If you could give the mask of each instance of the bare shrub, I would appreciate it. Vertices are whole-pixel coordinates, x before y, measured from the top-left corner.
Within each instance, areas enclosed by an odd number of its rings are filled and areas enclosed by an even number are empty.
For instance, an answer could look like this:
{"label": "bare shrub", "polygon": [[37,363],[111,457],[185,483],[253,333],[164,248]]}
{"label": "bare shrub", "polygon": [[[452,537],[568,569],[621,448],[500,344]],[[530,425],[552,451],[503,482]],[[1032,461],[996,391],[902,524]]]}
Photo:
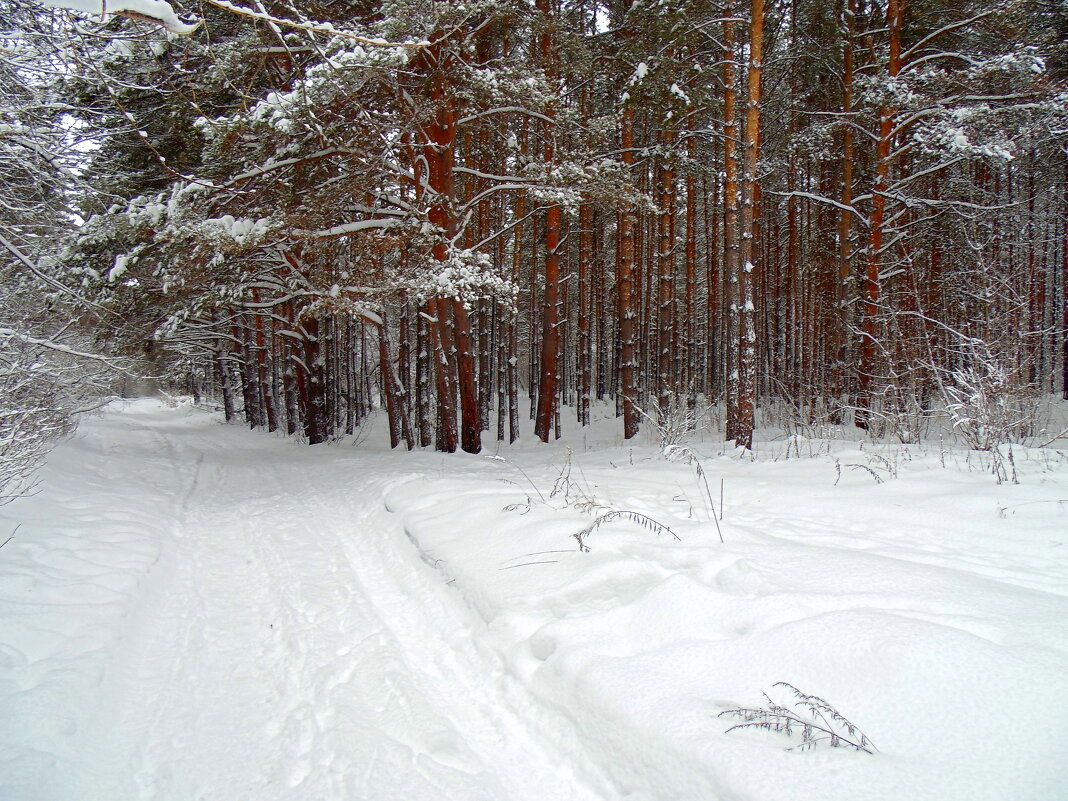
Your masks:
{"label": "bare shrub", "polygon": [[685,445],[705,427],[700,420],[708,417],[707,410],[692,402],[687,397],[673,396],[665,408],[655,399],[651,399],[647,410],[636,406],[638,412],[650,423],[662,453],[670,458],[674,450]]}
{"label": "bare shrub", "polygon": [[32,489],[34,473],[57,439],[74,429],[76,415],[99,407],[102,398],[108,395],[117,371],[123,370],[125,362],[95,354],[87,338],[72,325],[69,318],[64,322],[57,320],[60,313],[42,302],[40,295],[20,291],[12,280],[8,289],[0,294],[0,504],[8,502]]}
{"label": "bare shrub", "polygon": [[1041,406],[1038,387],[1024,376],[1026,368],[1009,354],[987,342],[962,336],[957,346],[958,358],[953,368],[934,371],[943,400],[945,410],[954,431],[970,449],[991,453],[991,469],[999,483],[1008,480],[1017,481],[1011,446],[1032,435],[1036,430]]}

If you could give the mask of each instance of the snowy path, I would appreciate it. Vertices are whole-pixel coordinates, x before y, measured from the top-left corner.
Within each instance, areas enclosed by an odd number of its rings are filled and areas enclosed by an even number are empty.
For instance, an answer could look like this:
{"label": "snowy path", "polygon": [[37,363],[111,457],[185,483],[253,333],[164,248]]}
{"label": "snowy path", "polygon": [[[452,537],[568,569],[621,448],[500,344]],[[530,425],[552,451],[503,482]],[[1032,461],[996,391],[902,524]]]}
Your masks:
{"label": "snowy path", "polygon": [[[528,732],[523,720],[539,713],[506,677],[494,653],[478,646],[472,627],[482,625],[423,560],[381,501],[388,485],[408,478],[386,477],[374,459],[336,449],[337,459],[325,460],[292,444],[222,428],[201,415],[190,418],[142,402],[124,415],[87,421],[70,449],[79,451],[78,498],[50,511],[53,529],[72,514],[84,521],[126,519],[159,554],[139,589],[125,588],[138,610],[122,641],[109,643],[102,630],[99,657],[114,653],[85,726],[56,764],[51,786],[12,788],[11,801],[27,799],[335,799],[591,799],[603,796],[582,789],[586,778],[573,776],[564,756]],[[39,750],[62,752],[44,737]],[[85,596],[93,580],[70,591]]]}

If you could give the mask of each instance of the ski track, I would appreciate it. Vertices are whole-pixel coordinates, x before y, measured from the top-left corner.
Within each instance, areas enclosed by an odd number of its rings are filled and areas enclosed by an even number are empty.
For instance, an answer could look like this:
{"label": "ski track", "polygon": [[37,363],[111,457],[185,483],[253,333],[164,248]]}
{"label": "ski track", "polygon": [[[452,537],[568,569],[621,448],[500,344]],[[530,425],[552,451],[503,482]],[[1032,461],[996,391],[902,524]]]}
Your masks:
{"label": "ski track", "polygon": [[[386,474],[372,456],[339,450],[337,461],[305,458],[290,444],[206,423],[170,427],[175,412],[136,410],[137,429],[121,444],[140,453],[127,463],[106,447],[83,462],[81,519],[122,520],[120,488],[146,484],[156,491],[129,523],[159,528],[162,550],[139,594],[126,648],[101,683],[97,713],[81,730],[50,784],[24,797],[44,799],[189,801],[193,799],[376,799],[494,799],[598,799],[611,791],[586,789],[602,780],[576,771],[558,746],[574,734],[554,730],[549,738],[534,734],[527,720],[545,718],[531,695],[519,690],[493,651],[478,644],[480,622],[423,559],[381,500],[389,485],[414,478]],[[141,469],[151,463],[151,474],[129,475],[129,464]]]}

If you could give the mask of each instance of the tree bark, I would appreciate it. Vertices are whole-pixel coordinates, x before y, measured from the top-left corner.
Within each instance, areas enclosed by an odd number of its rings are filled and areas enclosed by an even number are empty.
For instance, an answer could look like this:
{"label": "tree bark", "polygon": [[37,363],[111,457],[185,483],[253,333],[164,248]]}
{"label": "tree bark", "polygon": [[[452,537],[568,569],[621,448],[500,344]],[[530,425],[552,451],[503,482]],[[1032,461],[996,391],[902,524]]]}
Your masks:
{"label": "tree bark", "polygon": [[[545,281],[541,320],[541,345],[539,363],[538,405],[535,423],[535,435],[544,442],[548,442],[558,403],[558,366],[560,358],[560,242],[561,208],[552,204],[545,212]],[[549,0],[537,0],[536,6],[543,17],[542,23],[545,27],[539,38],[540,57],[548,80],[551,84],[555,77],[552,37],[548,27],[552,23]],[[551,173],[555,157],[554,122],[547,122],[545,127],[544,163]],[[545,116],[554,121],[554,111],[550,105]]]}
{"label": "tree bark", "polygon": [[[877,337],[876,324],[880,299],[880,285],[879,280],[891,150],[894,127],[894,109],[885,104],[879,111],[879,133],[876,156],[876,172],[870,219],[870,235],[865,285],[861,348],[858,366],[858,385],[855,424],[863,429],[869,429],[872,401],[871,385],[875,368],[875,356]],[[901,33],[903,21],[904,0],[888,0],[887,21],[890,48],[889,52],[888,75],[892,79],[898,75],[901,65]]]}
{"label": "tree bark", "polygon": [[[636,360],[635,345],[635,311],[633,293],[634,267],[634,210],[628,202],[619,213],[619,252],[617,268],[617,309],[620,343],[620,360],[619,367],[624,423],[624,439],[630,439],[639,432],[635,377]],[[622,158],[627,168],[632,168],[634,163],[634,107],[628,102],[623,111],[621,137]]]}

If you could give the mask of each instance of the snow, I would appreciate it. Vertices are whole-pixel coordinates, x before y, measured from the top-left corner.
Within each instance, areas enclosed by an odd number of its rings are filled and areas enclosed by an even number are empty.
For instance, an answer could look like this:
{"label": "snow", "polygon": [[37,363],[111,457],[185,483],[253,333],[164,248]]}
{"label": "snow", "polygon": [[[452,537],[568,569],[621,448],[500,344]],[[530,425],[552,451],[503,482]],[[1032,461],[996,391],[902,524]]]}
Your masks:
{"label": "snow", "polygon": [[[741,458],[710,435],[692,442],[706,485],[691,463],[663,458],[655,443],[621,443],[613,420],[569,433],[554,447],[532,441],[501,448],[497,457],[388,452],[374,430],[359,442],[315,447],[233,426],[202,410],[148,399],[115,403],[52,452],[38,493],[0,508],[0,542],[19,524],[0,556],[0,798],[13,801],[124,799],[650,799],[870,799],[966,801],[1063,798],[1068,721],[1068,451],[1017,449],[1020,485],[993,483],[987,455],[933,445],[883,446],[843,439],[776,438],[765,428],[756,457]],[[822,697],[863,730],[879,750],[872,755],[840,749],[786,750],[798,741],[764,731],[732,731],[723,710],[760,704],[779,680]],[[610,511],[627,512],[588,532],[583,553],[573,536]],[[722,544],[711,517],[721,511]]]}
{"label": "snow", "polygon": [[220,217],[206,219],[203,224],[204,228],[208,231],[228,237],[240,244],[257,241],[263,238],[269,231],[271,221],[267,218],[252,219],[236,218],[231,215],[227,214]]}
{"label": "snow", "polygon": [[677,83],[672,83],[669,90],[674,95],[681,99],[686,105],[690,105],[691,103],[689,96],[681,89]]}
{"label": "snow", "polygon": [[117,281],[127,273],[129,267],[130,259],[128,255],[124,254],[118,254],[115,258],[113,266],[108,272],[107,277],[107,283],[113,283]]}
{"label": "snow", "polygon": [[170,3],[165,0],[43,0],[45,4],[55,8],[67,9],[100,16],[130,12],[143,17],[157,21],[169,32],[186,35],[193,33],[199,26],[199,21],[193,24],[186,23],[179,19]]}

